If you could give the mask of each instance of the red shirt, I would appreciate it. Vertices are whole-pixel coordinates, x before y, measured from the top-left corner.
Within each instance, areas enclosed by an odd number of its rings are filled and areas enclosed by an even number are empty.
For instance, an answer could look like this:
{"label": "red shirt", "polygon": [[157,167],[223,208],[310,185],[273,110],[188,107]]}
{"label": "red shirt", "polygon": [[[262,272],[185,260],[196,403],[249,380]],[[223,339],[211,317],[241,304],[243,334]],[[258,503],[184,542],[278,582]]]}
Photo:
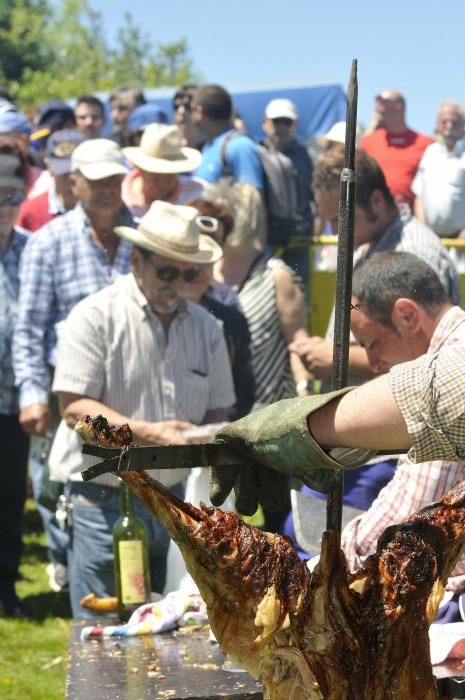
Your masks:
{"label": "red shirt", "polygon": [[32,232],[36,231],[54,218],[57,214],[50,213],[49,208],[49,193],[46,192],[33,198],[24,200],[21,204],[16,222],[16,225]]}
{"label": "red shirt", "polygon": [[361,149],[374,158],[378,162],[384,173],[389,187],[394,197],[399,200],[413,206],[414,196],[410,188],[422,156],[427,146],[434,142],[431,137],[408,129],[398,133],[392,133],[383,128],[379,128],[373,132],[362,137],[360,145]]}

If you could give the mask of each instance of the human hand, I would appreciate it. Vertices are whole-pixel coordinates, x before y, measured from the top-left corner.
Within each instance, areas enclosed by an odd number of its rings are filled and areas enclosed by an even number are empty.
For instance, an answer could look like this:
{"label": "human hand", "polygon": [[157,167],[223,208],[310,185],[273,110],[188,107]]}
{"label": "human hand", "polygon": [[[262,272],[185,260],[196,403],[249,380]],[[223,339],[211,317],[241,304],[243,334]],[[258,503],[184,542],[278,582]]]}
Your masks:
{"label": "human hand", "polygon": [[49,409],[47,404],[39,403],[34,403],[21,410],[19,416],[19,421],[24,431],[32,435],[39,436],[45,436],[49,427]]}
{"label": "human hand", "polygon": [[210,497],[213,505],[221,505],[234,485],[237,499],[236,504],[238,511],[247,514],[255,511],[258,501],[271,510],[270,504],[277,504],[282,486],[282,477],[296,477],[310,487],[323,492],[329,492],[334,484],[334,476],[331,470],[361,466],[373,455],[372,451],[353,450],[342,462],[334,459],[318,445],[308,429],[308,419],[311,414],[351,390],[347,388],[327,394],[280,401],[228,425],[217,433],[216,439],[243,453],[247,461],[244,465],[210,468]]}
{"label": "human hand", "polygon": [[142,437],[142,441],[147,444],[171,445],[182,444],[186,444],[186,439],[182,436],[182,431],[195,427],[192,423],[179,420],[165,420],[167,421],[149,422],[144,423],[143,427],[140,431]]}
{"label": "human hand", "polygon": [[320,379],[331,378],[333,366],[333,345],[320,336],[311,336],[292,342],[288,347],[289,351],[298,355],[306,369],[316,378]]}

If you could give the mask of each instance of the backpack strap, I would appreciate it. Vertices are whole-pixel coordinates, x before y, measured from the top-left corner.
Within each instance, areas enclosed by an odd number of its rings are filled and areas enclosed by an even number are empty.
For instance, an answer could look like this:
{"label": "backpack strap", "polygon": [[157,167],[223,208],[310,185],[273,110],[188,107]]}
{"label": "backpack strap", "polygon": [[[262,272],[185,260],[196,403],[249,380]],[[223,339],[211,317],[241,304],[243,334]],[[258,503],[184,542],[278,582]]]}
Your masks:
{"label": "backpack strap", "polygon": [[228,146],[231,141],[242,133],[236,130],[232,129],[227,133],[225,138],[221,146],[220,153],[221,175],[223,177],[232,177],[233,173],[230,167],[226,161],[226,154]]}

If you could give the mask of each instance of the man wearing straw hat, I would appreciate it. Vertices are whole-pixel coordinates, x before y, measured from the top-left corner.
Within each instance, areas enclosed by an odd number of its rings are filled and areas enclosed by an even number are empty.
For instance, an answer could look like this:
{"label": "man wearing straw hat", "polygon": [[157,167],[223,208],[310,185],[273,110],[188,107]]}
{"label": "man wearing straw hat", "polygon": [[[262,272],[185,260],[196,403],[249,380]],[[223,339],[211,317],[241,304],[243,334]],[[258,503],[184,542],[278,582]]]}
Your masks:
{"label": "man wearing straw hat", "polygon": [[182,146],[181,133],[177,126],[154,123],[145,128],[139,146],[123,148],[123,153],[127,159],[135,168],[126,177],[123,183],[123,198],[135,219],[143,216],[152,202],[156,200],[161,200],[176,204],[183,204],[190,199],[200,197],[205,183],[198,178],[181,175],[194,171],[199,165],[202,159],[200,152],[193,148]]}
{"label": "man wearing straw hat", "polygon": [[[80,471],[90,464],[80,452],[80,439],[72,429],[78,419],[86,415],[104,414],[112,424],[130,423],[136,444],[179,444],[185,442],[181,431],[199,424],[225,420],[227,410],[235,401],[230,366],[222,329],[205,309],[186,300],[188,288],[198,277],[202,265],[215,262],[222,256],[221,248],[210,237],[200,233],[200,222],[197,209],[158,201],[153,203],[136,230],[122,225],[114,230],[118,235],[134,244],[131,273],[121,278],[107,289],[90,296],[74,308],[65,324],[60,338],[53,390],[58,393],[64,422],[60,426],[62,450],[60,455],[51,455],[51,466],[60,467],[55,476],[66,482],[73,508],[73,528],[69,550],[70,596],[74,616],[82,616],[79,599],[90,591],[101,597],[114,592],[111,527],[119,515],[117,480],[112,474],[90,483],[81,481]],[[149,534],[152,590],[162,592],[164,584],[169,536],[138,502],[136,512],[146,524]],[[188,470],[155,471],[154,476],[181,497]]]}

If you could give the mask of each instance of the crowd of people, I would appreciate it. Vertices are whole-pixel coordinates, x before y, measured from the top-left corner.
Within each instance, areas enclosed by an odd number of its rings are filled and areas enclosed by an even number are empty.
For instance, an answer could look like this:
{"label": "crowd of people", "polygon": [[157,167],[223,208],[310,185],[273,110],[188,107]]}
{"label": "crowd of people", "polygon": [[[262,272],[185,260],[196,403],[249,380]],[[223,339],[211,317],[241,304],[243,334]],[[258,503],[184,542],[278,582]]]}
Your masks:
{"label": "crowd of people", "polygon": [[[146,101],[142,91],[128,86],[117,87],[108,97],[112,130],[104,137],[106,106],[94,95],[79,96],[74,108],[56,99],[39,106],[31,123],[3,90],[0,100],[0,429],[4,455],[0,472],[0,605],[5,616],[28,616],[27,604],[18,598],[15,587],[21,555],[22,519],[28,473],[47,538],[49,584],[56,591],[68,589],[74,617],[92,616],[79,605],[82,597],[91,592],[103,598],[114,593],[111,527],[119,516],[117,478],[110,474],[84,483],[79,474],[89,463],[73,427],[82,416],[102,414],[112,423],[129,423],[139,444],[183,444],[203,424],[203,440],[213,436],[218,426],[260,420],[263,407],[298,396],[296,420],[306,419],[318,379],[324,392],[332,372],[333,318],[325,338],[309,336],[307,322],[309,275],[307,250],[287,248],[290,238],[337,231],[340,176],[344,165],[344,125],[336,124],[321,140],[320,154],[312,159],[308,147],[297,139],[298,111],[293,103],[279,96],[267,105],[263,117],[264,141],[255,143],[238,117],[230,94],[223,87],[186,85],[173,95],[173,124],[157,104]],[[376,96],[373,121],[362,136],[356,156],[355,259],[350,365],[351,383],[360,384],[402,362],[428,354],[458,353],[464,349],[458,273],[440,237],[465,238],[465,118],[461,106],[450,101],[439,106],[434,139],[407,128],[405,97],[390,89]],[[345,528],[342,543],[350,567],[355,568],[371,553],[384,526],[398,521],[463,478],[463,462],[369,461],[367,455],[346,482],[345,502],[367,511]],[[303,492],[326,490],[330,472],[317,475],[318,460],[308,458],[300,435],[291,462],[301,461],[299,469],[285,468],[289,455],[270,465],[282,473],[271,481],[249,474],[239,479],[237,511],[252,514],[258,506],[260,483],[272,483],[272,493],[262,497],[264,528],[296,537],[289,502],[289,477],[298,475],[304,482]],[[152,591],[164,592],[170,538],[139,502],[136,510],[148,529]],[[188,470],[154,471],[154,475],[178,496],[206,491]],[[451,599],[441,618],[459,619],[465,571],[461,564],[450,580]],[[213,503],[226,497],[236,477],[211,473]],[[267,421],[279,437],[278,413]],[[58,498],[66,518],[57,520],[55,509]]]}

